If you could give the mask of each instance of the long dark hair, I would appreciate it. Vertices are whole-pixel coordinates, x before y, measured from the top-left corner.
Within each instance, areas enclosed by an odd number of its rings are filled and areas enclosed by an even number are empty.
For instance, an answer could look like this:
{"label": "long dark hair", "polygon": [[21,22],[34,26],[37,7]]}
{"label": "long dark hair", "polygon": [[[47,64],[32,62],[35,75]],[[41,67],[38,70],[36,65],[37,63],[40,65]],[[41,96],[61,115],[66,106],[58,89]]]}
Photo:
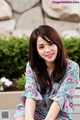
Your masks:
{"label": "long dark hair", "polygon": [[[55,29],[47,25],[42,25],[40,26],[34,30],[33,31],[30,37],[29,52],[29,62],[32,69],[36,74],[38,81],[39,84],[41,88],[41,94],[45,94],[47,90],[47,87],[49,87],[49,92],[51,91],[52,87],[52,82],[56,82],[59,83],[59,82],[64,76],[66,69],[66,63],[67,65],[66,61],[67,55],[66,53],[61,39],[60,36]],[[43,39],[47,41],[47,39],[45,38],[47,38],[55,44],[56,44],[58,48],[58,52],[57,56],[55,60],[55,67],[50,77],[49,77],[46,66],[45,61],[41,58],[39,56],[37,49],[37,40],[39,36],[43,38]]]}

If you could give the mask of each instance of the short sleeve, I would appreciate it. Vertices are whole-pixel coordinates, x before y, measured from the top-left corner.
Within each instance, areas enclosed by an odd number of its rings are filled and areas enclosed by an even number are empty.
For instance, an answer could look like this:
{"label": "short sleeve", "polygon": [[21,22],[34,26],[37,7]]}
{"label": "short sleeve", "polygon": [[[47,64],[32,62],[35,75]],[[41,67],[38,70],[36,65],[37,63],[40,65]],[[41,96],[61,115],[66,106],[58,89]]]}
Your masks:
{"label": "short sleeve", "polygon": [[69,65],[67,72],[63,80],[63,81],[60,86],[56,94],[53,95],[49,97],[51,99],[58,102],[59,106],[60,104],[61,111],[68,113],[73,113],[74,109],[73,108],[73,100],[72,100],[75,90],[76,87],[79,81],[79,65],[78,67],[77,63],[73,62],[74,63],[67,63],[72,65]]}
{"label": "short sleeve", "polygon": [[25,103],[25,99],[27,98],[31,98],[37,100],[42,100],[43,99],[39,91],[38,90],[37,79],[35,74],[31,68],[29,64],[29,63],[28,61],[26,68],[26,78],[25,91],[21,97],[21,101],[24,105]]}

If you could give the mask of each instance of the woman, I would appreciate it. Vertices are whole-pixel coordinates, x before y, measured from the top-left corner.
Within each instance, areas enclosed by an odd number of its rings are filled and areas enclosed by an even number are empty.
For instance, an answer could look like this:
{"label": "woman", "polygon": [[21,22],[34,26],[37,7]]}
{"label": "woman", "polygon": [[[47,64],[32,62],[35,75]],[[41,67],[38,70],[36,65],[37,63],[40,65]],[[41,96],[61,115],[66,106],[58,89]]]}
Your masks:
{"label": "woman", "polygon": [[22,96],[21,99],[21,103],[22,104],[18,105],[17,110],[14,116],[13,120],[72,120],[72,119],[70,115],[73,111],[73,102],[72,100],[74,92],[79,80],[79,68],[78,64],[68,58],[63,45],[61,39],[59,35],[55,29],[47,25],[42,25],[33,31],[30,37],[29,52],[29,62],[27,63],[26,74],[26,79],[25,92]]}

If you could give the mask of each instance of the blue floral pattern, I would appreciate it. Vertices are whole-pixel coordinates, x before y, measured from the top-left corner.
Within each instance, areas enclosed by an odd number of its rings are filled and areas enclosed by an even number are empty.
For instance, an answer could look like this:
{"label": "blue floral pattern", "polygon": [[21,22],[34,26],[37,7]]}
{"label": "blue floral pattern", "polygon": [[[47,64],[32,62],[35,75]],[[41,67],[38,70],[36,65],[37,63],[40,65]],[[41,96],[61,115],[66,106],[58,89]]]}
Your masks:
{"label": "blue floral pattern", "polygon": [[[14,119],[12,120],[15,120],[16,117],[23,116],[25,115],[25,108],[24,110],[25,104],[25,99],[27,98],[31,98],[36,100],[37,102],[37,104],[34,117],[35,120],[44,120],[53,101],[57,101],[60,106],[61,110],[58,115],[57,118],[57,120],[72,120],[71,115],[70,117],[70,113],[73,113],[74,109],[73,104],[73,97],[75,90],[76,87],[79,81],[79,67],[77,63],[72,61],[72,60],[67,59],[67,64],[66,73],[63,79],[58,83],[53,83],[51,92],[49,94],[47,91],[45,95],[41,95],[39,91],[40,87],[37,81],[37,78],[35,74],[32,70],[29,64],[29,62],[27,63],[26,76],[26,80],[25,91],[23,95],[21,97],[21,104],[17,106],[17,110],[14,116]],[[48,91],[48,88],[47,89]]]}

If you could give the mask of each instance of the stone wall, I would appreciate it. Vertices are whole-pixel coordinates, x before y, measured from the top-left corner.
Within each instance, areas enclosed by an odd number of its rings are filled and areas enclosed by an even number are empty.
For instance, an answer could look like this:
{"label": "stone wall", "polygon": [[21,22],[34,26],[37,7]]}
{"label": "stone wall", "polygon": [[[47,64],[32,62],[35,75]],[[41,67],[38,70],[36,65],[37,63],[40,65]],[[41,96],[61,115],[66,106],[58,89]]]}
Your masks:
{"label": "stone wall", "polygon": [[[22,35],[30,36],[32,30],[40,25],[45,24],[50,25],[56,29],[62,37],[63,36],[68,37],[75,36],[79,37],[80,29],[80,3],[54,3],[54,0],[0,0],[0,37],[3,38],[7,38],[11,36],[11,35],[15,36],[22,37]],[[64,1],[64,0],[60,0],[62,1]],[[76,1],[79,2],[79,0]],[[73,0],[75,1],[77,0]]]}

